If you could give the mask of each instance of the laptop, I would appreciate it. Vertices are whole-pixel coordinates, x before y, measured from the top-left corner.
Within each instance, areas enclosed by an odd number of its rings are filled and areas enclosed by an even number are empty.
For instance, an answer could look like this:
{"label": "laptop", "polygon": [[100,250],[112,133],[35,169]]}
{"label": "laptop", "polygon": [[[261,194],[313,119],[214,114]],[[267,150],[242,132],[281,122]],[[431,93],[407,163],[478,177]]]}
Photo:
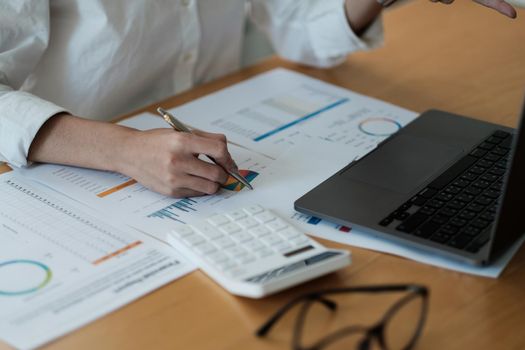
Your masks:
{"label": "laptop", "polygon": [[377,235],[454,259],[478,265],[487,265],[496,259],[525,233],[525,221],[521,205],[525,204],[525,133],[524,129],[525,106],[518,129],[514,129],[438,110],[431,110],[424,113],[398,132],[379,144],[377,148],[359,160],[351,163],[296,201],[294,205],[297,211],[344,225],[367,229]]}

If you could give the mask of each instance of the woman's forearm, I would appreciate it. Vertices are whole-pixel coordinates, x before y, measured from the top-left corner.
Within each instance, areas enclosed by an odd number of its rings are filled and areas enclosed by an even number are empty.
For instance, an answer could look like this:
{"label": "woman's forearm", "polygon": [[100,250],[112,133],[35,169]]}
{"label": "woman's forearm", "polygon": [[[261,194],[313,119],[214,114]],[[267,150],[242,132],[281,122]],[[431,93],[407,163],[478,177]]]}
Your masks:
{"label": "woman's forearm", "polygon": [[[33,141],[29,151],[29,160],[44,163],[56,163],[103,170],[115,171],[128,175],[150,189],[163,194],[179,197],[192,196],[216,193],[222,184],[228,180],[228,173],[224,170],[237,171],[236,166],[228,151],[225,135],[200,132],[191,133],[178,133],[169,128],[140,131],[109,123],[87,120],[65,114],[60,114],[53,117],[44,124]],[[212,164],[199,159],[198,154],[205,154],[215,159],[219,165]]]}
{"label": "woman's forearm", "polygon": [[79,118],[63,113],[50,118],[41,128],[33,141],[29,150],[28,160],[36,162],[64,164],[104,170],[121,171],[121,166],[120,162],[126,138],[132,137],[134,130],[113,124]]}

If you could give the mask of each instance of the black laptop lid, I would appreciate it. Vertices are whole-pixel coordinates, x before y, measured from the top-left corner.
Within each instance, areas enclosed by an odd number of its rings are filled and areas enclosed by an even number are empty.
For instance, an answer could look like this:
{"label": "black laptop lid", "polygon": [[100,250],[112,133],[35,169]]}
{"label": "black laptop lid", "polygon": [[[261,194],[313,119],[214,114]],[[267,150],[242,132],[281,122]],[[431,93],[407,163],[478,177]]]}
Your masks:
{"label": "black laptop lid", "polygon": [[525,135],[524,131],[525,123],[525,103],[524,105],[520,122],[513,139],[514,144],[511,150],[511,155],[509,158],[510,165],[507,169],[507,178],[503,192],[502,201],[499,209],[499,213],[494,232],[491,254],[491,260],[502,253],[513,243],[525,233],[525,212],[523,209],[525,206]]}

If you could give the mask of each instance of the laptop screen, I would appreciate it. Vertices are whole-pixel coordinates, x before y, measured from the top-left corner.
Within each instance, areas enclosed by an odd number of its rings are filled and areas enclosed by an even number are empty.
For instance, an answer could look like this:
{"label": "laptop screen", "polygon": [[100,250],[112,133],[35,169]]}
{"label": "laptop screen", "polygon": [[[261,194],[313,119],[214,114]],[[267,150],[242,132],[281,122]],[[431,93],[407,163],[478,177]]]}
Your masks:
{"label": "laptop screen", "polygon": [[513,139],[513,144],[509,158],[510,165],[507,169],[506,179],[504,188],[500,203],[499,213],[494,232],[494,240],[492,244],[491,258],[496,257],[525,233],[525,220],[519,217],[523,215],[523,207],[525,199],[525,136],[524,132],[525,122],[525,103],[524,105],[521,117]]}

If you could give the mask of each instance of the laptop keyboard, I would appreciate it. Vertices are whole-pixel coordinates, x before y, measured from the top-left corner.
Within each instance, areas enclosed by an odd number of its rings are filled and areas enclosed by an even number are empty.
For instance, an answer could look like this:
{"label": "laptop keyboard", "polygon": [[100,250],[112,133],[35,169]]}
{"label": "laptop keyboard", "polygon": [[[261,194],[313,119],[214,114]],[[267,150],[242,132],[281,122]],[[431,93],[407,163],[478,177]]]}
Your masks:
{"label": "laptop keyboard", "polygon": [[490,240],[490,229],[495,219],[497,207],[503,184],[503,177],[507,169],[508,157],[512,141],[512,135],[507,132],[498,130],[438,177],[409,201],[402,205],[381,221],[379,225],[386,227],[393,224],[396,230],[441,244],[473,253],[477,252]]}

